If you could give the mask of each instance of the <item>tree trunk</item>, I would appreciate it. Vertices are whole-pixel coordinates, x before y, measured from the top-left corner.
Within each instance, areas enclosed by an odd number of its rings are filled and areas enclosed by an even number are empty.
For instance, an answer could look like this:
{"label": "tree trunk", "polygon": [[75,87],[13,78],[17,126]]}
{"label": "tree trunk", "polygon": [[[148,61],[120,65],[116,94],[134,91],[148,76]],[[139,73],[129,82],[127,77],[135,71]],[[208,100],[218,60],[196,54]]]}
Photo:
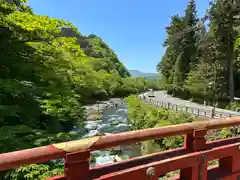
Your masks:
{"label": "tree trunk", "polygon": [[229,31],[229,38],[228,55],[229,55],[228,58],[229,58],[228,60],[229,76],[229,94],[230,102],[233,103],[234,99],[234,70],[233,66],[234,50],[234,43],[233,30],[234,32],[233,28],[233,24],[231,21],[229,27],[230,28]]}
{"label": "tree trunk", "polygon": [[234,100],[234,81],[233,66],[233,54],[231,58],[230,56],[229,63],[229,92],[230,102],[232,103]]}

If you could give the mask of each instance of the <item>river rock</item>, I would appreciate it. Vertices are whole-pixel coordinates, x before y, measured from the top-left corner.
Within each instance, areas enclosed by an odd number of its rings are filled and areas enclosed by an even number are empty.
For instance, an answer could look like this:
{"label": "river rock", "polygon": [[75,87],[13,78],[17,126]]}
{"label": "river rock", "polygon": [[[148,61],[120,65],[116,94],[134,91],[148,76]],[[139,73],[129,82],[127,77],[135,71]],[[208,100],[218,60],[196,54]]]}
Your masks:
{"label": "river rock", "polygon": [[100,133],[98,130],[97,130],[91,130],[82,137],[85,138],[96,136],[101,134]]}
{"label": "river rock", "polygon": [[[105,129],[111,126],[111,124],[109,124],[103,123],[105,124],[100,124],[97,130],[101,132],[105,133],[104,130]],[[110,133],[111,133],[111,132],[110,131]]]}
{"label": "river rock", "polygon": [[83,127],[89,130],[96,130],[98,128],[98,124],[87,124]]}
{"label": "river rock", "polygon": [[84,124],[85,122],[84,128],[88,129],[89,130],[96,130],[99,126],[99,124],[103,121],[85,121]]}
{"label": "river rock", "polygon": [[118,147],[115,147],[111,149],[110,150],[110,155],[117,155],[121,153],[122,151],[120,146],[116,146]]}
{"label": "river rock", "polygon": [[106,156],[110,155],[110,152],[106,150],[97,150],[90,153],[95,157],[104,156]]}

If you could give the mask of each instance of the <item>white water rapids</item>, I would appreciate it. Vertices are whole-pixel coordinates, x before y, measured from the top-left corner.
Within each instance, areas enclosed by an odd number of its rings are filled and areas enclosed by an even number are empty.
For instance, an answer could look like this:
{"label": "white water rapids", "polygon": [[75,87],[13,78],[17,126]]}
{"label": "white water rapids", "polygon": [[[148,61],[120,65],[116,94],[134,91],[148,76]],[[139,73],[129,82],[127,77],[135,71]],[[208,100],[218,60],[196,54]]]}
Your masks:
{"label": "white water rapids", "polygon": [[[127,105],[123,103],[123,100],[118,100],[113,103],[118,105],[117,106],[113,105],[113,104],[107,108],[102,110],[102,115],[100,119],[101,120],[88,120],[84,122],[84,129],[87,131],[82,138],[86,138],[95,136],[100,135],[105,135],[109,133],[116,133],[128,131],[130,128],[127,117],[128,117],[128,110]],[[140,155],[140,145],[134,145],[126,145],[113,148],[114,149],[100,150],[92,152],[92,155],[96,161],[91,163],[91,165],[102,165],[111,163],[132,157],[135,157]]]}

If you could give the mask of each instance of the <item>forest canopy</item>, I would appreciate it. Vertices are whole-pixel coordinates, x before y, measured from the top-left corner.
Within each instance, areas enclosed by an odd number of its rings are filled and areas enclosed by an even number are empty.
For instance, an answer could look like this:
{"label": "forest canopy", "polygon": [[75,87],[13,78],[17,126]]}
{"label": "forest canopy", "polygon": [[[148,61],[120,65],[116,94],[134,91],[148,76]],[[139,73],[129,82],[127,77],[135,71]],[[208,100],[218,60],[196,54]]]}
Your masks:
{"label": "forest canopy", "polygon": [[27,5],[27,1],[23,0],[14,1],[0,0],[0,104],[0,148],[1,153],[38,146],[55,142],[64,141],[70,139],[77,134],[67,133],[75,126],[82,127],[84,118],[83,109],[85,104],[112,97],[123,97],[128,95],[142,92],[149,88],[157,89],[158,85],[156,81],[139,78],[131,78],[128,71],[111,48],[99,37],[95,35],[83,36],[71,22],[34,14],[31,8]]}

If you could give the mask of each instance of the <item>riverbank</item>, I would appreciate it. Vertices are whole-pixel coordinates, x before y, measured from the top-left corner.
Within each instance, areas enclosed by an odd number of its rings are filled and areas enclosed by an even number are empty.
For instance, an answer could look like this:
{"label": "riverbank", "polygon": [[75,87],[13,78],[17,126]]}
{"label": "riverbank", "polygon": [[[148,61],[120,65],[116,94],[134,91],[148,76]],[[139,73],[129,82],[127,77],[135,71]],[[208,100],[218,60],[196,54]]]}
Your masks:
{"label": "riverbank", "polygon": [[104,109],[108,108],[117,107],[118,105],[123,103],[123,99],[121,98],[111,98],[111,99],[104,101],[99,101],[94,104],[85,105],[84,108],[85,121],[86,120],[97,120],[101,119],[101,115]]}

